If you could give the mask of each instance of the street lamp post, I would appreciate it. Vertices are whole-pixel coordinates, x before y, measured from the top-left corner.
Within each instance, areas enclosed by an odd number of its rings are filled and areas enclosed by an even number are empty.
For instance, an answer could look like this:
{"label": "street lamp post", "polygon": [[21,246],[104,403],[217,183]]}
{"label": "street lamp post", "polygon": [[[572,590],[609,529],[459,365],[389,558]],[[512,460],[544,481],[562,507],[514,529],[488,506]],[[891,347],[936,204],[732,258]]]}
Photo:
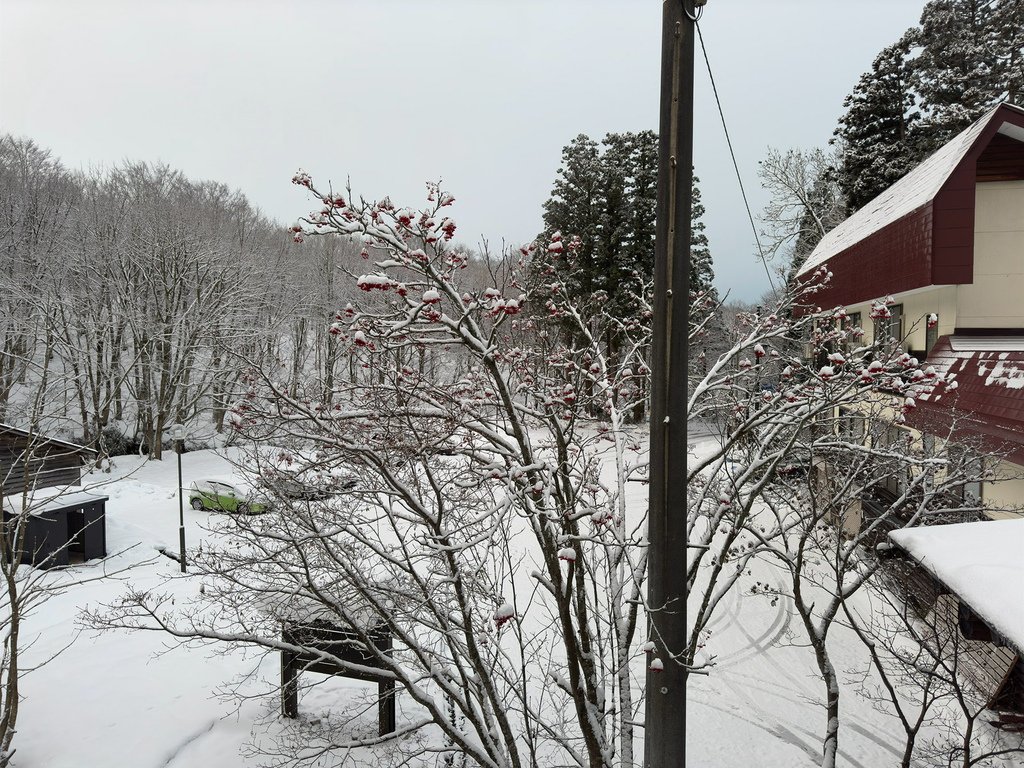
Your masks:
{"label": "street lamp post", "polygon": [[182,454],[185,436],[185,426],[176,422],[170,429],[177,456],[179,511],[179,559],[180,569],[182,573],[186,572],[185,537],[184,522],[184,515],[182,467]]}

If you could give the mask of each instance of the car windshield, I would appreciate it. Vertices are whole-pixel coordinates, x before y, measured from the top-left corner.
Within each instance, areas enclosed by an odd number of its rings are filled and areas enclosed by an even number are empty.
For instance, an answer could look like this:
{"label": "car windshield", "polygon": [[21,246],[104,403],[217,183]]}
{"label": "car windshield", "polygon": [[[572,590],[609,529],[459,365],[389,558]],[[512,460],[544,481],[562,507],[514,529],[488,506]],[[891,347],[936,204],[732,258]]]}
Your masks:
{"label": "car windshield", "polygon": [[237,496],[244,495],[238,488],[229,484],[217,481],[197,481],[192,483],[192,487],[198,491],[220,495],[229,495],[233,494]]}

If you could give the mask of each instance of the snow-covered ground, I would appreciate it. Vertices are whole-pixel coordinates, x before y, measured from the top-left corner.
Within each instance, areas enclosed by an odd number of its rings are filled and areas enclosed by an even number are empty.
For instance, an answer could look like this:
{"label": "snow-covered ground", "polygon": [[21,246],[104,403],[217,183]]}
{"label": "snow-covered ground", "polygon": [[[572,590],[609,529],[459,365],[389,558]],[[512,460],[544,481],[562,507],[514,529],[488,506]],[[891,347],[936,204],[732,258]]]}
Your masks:
{"label": "snow-covered ground", "polygon": [[[24,677],[22,705],[16,740],[16,764],[25,768],[149,768],[195,766],[226,768],[261,764],[244,753],[253,737],[274,740],[289,727],[276,718],[277,699],[257,695],[270,690],[280,674],[276,657],[256,657],[241,651],[208,647],[173,647],[161,633],[83,633],[75,626],[79,610],[114,600],[130,585],[186,597],[199,588],[194,577],[178,575],[178,564],[156,553],[157,546],[177,551],[177,467],[172,455],[166,461],[144,463],[132,457],[116,458],[115,479],[101,491],[110,497],[107,508],[108,559],[102,563],[81,565],[47,575],[56,583],[79,582],[40,607],[25,623],[28,664],[38,664],[64,649],[55,659]],[[687,695],[691,766],[729,767],[813,765],[819,763],[823,690],[810,651],[800,643],[800,630],[787,600],[735,591],[715,620],[708,650],[718,658],[710,676],[693,678]],[[869,702],[847,689],[842,704],[844,723],[840,744],[841,764],[861,768],[895,764],[902,732],[895,720],[875,710]],[[376,710],[354,705],[376,688],[356,681],[328,679],[301,699],[300,708],[319,717],[361,711],[359,727],[373,728]],[[209,477],[229,478],[233,468],[227,459],[209,450],[183,456],[184,483]],[[853,634],[837,626],[833,640],[839,670],[862,669],[864,653]],[[188,546],[196,546],[207,534],[203,528],[210,514],[185,508]],[[779,576],[767,564],[755,564],[752,578],[777,584]],[[647,486],[631,483],[631,508],[640,509],[646,504]]]}
{"label": "snow-covered ground", "polygon": [[[709,675],[690,677],[688,696],[688,755],[693,766],[735,767],[820,765],[825,717],[823,684],[790,597],[750,593],[744,589],[733,589],[725,599],[725,603],[712,620],[706,652],[716,658]],[[840,735],[840,765],[863,768],[897,764],[902,752],[902,730],[896,720],[875,710],[871,702],[846,689],[840,706],[844,725]],[[838,670],[863,670],[867,661],[863,647],[853,631],[836,625],[829,638]],[[747,585],[760,581],[784,589],[781,571],[763,561],[753,559]],[[712,448],[712,437],[699,437],[693,449],[697,455]]]}

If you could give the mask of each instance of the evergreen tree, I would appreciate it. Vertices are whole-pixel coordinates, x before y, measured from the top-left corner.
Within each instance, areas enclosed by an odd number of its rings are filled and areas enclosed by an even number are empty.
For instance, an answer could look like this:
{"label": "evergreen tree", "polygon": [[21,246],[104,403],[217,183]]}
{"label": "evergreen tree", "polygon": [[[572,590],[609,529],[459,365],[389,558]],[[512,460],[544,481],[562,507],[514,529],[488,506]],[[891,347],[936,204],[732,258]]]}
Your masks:
{"label": "evergreen tree", "polygon": [[[544,205],[545,238],[559,230],[566,238],[577,237],[581,240],[573,258],[581,274],[572,286],[575,298],[592,295],[596,291],[604,292],[613,306],[628,314],[633,303],[631,296],[653,277],[657,190],[658,136],[652,131],[607,134],[600,146],[582,133],[563,149],[561,165],[549,199]],[[702,218],[704,211],[696,176],[693,185],[693,217],[690,279],[692,291],[713,292],[714,275],[709,244]]]}
{"label": "evergreen tree", "polygon": [[703,293],[718,297],[713,284],[714,274],[709,242],[705,231],[706,227],[702,219],[705,209],[701,201],[698,176],[694,175],[692,189],[691,238],[690,266],[689,271],[689,286],[691,293]]}
{"label": "evergreen tree", "polygon": [[835,133],[842,151],[842,161],[836,177],[850,211],[857,210],[903,176],[917,161],[914,128],[919,116],[914,106],[915,100],[910,85],[909,55],[915,39],[915,30],[910,30],[896,43],[884,49],[874,60],[871,71],[862,75],[853,91],[844,101],[845,112]]}
{"label": "evergreen tree", "polygon": [[997,56],[991,44],[995,20],[993,16],[994,3],[990,0],[931,0],[923,10],[918,38],[921,49],[912,66],[912,84],[919,97],[923,115],[917,130],[921,159],[936,150],[969,125],[1005,96],[1005,90],[998,82]]}
{"label": "evergreen tree", "polygon": [[631,217],[625,249],[625,260],[642,278],[653,276],[657,202],[659,141],[656,133],[649,130],[631,134],[631,147],[632,179],[630,191]]}
{"label": "evergreen tree", "polygon": [[[583,265],[593,264],[597,250],[598,234],[601,228],[602,198],[602,172],[600,152],[596,141],[581,133],[562,149],[562,162],[558,170],[550,198],[544,204],[544,214],[545,236],[560,230],[566,237],[579,237],[579,244],[576,255]],[[576,282],[570,285],[575,296],[592,294],[596,287],[594,283],[595,270],[581,270]]]}
{"label": "evergreen tree", "polygon": [[[607,134],[599,146],[587,136],[579,135],[563,149],[562,160],[550,199],[544,204],[544,231],[541,241],[560,231],[566,241],[580,238],[569,254],[554,260],[540,254],[531,265],[532,279],[548,283],[545,272],[572,267],[575,276],[560,275],[576,305],[584,309],[591,300],[622,321],[649,323],[649,318],[642,317],[636,296],[653,280],[659,149],[658,135],[652,131]],[[718,297],[713,285],[714,274],[709,244],[702,218],[704,211],[696,176],[692,188],[693,197],[690,274],[691,294],[703,293],[703,301],[691,307],[691,322],[703,322],[708,311],[717,310]],[[620,340],[615,330],[609,327],[603,340],[610,360],[618,360]],[[639,421],[645,413],[641,399],[632,416]],[[705,327],[714,335],[719,328],[711,317]]]}
{"label": "evergreen tree", "polygon": [[632,204],[631,195],[631,181],[633,173],[632,134],[608,134],[602,142],[603,152],[601,160],[601,197],[599,205],[599,223],[595,259],[590,263],[595,289],[603,291],[608,297],[611,313],[619,316],[629,313],[630,275],[632,268],[626,257],[626,246],[630,239],[629,231]]}
{"label": "evergreen tree", "polygon": [[930,0],[923,9],[919,27],[909,30],[897,43],[884,49],[844,102],[845,112],[835,133],[844,153],[837,178],[851,212],[861,207],[1002,100],[1016,102],[1024,97],[1024,0]]}
{"label": "evergreen tree", "polygon": [[1001,0],[993,10],[990,19],[990,26],[986,37],[987,43],[994,52],[993,63],[993,79],[1000,92],[996,100],[1000,101],[1004,100],[1019,105],[1024,101],[1024,0]]}

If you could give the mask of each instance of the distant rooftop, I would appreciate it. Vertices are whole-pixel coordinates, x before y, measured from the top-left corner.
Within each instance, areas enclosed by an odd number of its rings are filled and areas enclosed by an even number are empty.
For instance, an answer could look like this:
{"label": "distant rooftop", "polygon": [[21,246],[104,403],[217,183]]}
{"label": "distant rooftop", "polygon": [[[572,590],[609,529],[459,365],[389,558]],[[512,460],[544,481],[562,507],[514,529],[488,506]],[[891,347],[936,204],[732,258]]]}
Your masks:
{"label": "distant rooftop", "polygon": [[91,453],[97,453],[94,449],[72,442],[52,437],[38,432],[34,433],[28,430],[4,423],[0,423],[0,434],[5,433],[11,433],[19,435],[23,437],[30,437],[43,443],[63,445],[78,451],[83,451]]}

